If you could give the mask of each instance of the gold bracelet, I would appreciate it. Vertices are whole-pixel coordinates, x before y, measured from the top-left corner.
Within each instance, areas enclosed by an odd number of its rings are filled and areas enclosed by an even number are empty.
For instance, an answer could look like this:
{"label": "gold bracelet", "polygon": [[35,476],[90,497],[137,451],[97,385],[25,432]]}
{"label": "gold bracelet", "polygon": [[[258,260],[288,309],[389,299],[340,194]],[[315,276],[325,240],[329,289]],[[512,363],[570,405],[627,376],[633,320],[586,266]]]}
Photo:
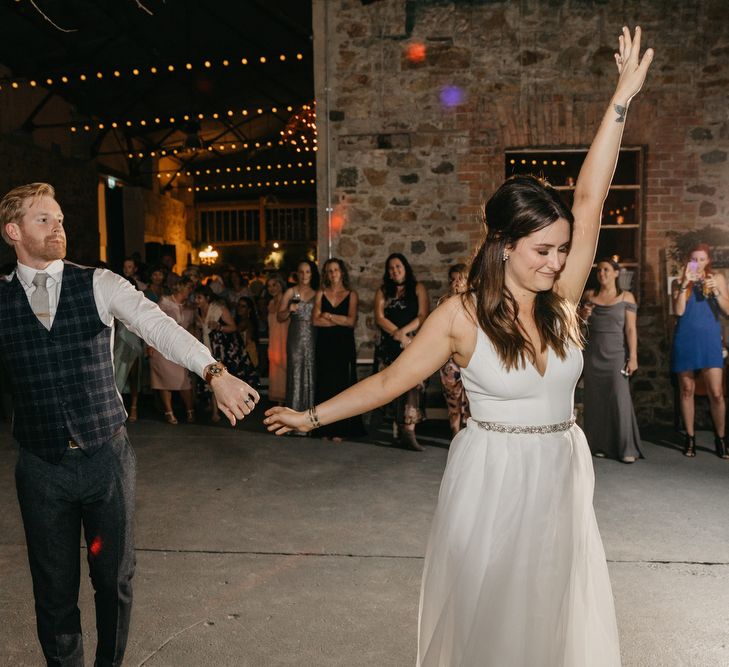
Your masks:
{"label": "gold bracelet", "polygon": [[318,417],[315,406],[308,409],[307,414],[309,421],[313,428],[317,428],[322,427]]}

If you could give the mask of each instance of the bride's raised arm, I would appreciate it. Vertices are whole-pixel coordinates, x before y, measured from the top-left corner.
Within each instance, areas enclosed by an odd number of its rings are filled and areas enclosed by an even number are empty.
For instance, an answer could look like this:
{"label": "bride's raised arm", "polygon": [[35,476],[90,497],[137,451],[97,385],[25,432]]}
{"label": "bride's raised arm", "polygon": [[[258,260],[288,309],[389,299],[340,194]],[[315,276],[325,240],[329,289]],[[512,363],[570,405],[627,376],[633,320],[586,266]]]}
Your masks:
{"label": "bride's raised arm", "polygon": [[636,26],[632,39],[628,27],[623,27],[619,40],[619,51],[615,55],[619,76],[616,88],[578,176],[574,194],[573,214],[575,219],[572,242],[567,261],[555,288],[558,293],[575,303],[579,301],[594,260],[600,227],[602,209],[616,165],[628,108],[631,100],[641,89],[654,54],[652,49],[648,49],[640,59],[641,28]]}

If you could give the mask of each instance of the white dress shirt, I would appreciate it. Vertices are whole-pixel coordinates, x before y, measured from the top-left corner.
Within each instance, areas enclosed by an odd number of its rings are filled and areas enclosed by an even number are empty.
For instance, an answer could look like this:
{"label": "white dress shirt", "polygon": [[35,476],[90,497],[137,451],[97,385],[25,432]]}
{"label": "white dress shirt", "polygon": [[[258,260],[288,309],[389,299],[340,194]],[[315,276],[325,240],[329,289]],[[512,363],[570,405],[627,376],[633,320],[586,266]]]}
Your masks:
{"label": "white dress shirt", "polygon": [[[124,323],[128,329],[144,340],[168,359],[204,377],[204,368],[216,361],[206,347],[161,310],[141,292],[135,289],[126,279],[106,269],[95,269],[93,276],[93,292],[99,317],[104,324],[113,327],[114,317]],[[63,260],[54,260],[42,271],[49,275],[47,283],[49,302],[50,322],[52,326],[58,306],[63,276],[64,264]],[[36,288],[33,284],[34,276],[40,271],[17,262],[16,273],[29,301]],[[110,346],[112,355],[114,342],[112,334]],[[5,279],[12,280],[12,274]]]}

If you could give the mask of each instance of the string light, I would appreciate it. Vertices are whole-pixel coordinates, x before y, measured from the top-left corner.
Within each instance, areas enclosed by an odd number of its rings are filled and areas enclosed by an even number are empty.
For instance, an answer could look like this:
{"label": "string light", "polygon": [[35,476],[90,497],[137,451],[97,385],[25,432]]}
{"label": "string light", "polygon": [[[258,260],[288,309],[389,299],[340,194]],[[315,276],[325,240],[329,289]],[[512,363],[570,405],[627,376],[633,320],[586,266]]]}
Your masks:
{"label": "string light", "polygon": [[[305,169],[314,167],[314,162],[310,161],[306,162],[292,162],[282,162],[252,165],[242,165],[202,169],[188,170],[184,171],[184,174],[189,177],[194,176],[200,176],[216,174],[223,174],[250,173],[260,171],[278,171],[286,169],[290,170],[295,169]],[[183,173],[182,171],[170,170],[164,170],[157,173],[157,178],[170,178]]]}
{"label": "string light", "polygon": [[309,104],[305,104],[295,113],[291,116],[286,125],[280,132],[283,142],[289,144],[295,148],[297,152],[306,151],[317,151],[316,101]]}
{"label": "string light", "polygon": [[[253,112],[246,109],[233,110],[229,109],[224,112],[200,113],[187,112],[178,116],[171,116],[168,118],[169,124],[173,125],[177,123],[186,123],[191,117],[196,116],[198,120],[204,120],[208,118],[215,120],[222,118],[235,118],[236,115],[247,116]],[[152,119],[117,119],[108,123],[116,122],[120,124],[124,123],[128,127],[132,127],[136,125],[143,126],[155,124],[159,125],[163,123],[164,118],[156,117]],[[268,108],[257,108],[254,113],[261,115],[268,113],[276,114],[282,110],[275,106]],[[70,129],[73,133],[78,129],[78,125],[70,125]],[[289,105],[284,108],[289,113],[293,111],[294,107]]]}
{"label": "string light", "polygon": [[[217,67],[228,68],[232,63],[239,62],[243,67],[253,62],[261,64],[292,61],[303,61],[304,55],[298,52],[294,54],[264,55],[255,57],[225,58],[219,60],[205,59],[197,65],[192,62],[186,62],[182,64],[171,63],[165,66],[156,65],[131,67],[126,72],[131,75],[138,76],[145,72],[155,75],[162,73],[174,73],[178,67],[183,68],[189,71],[199,67],[210,69]],[[101,82],[107,76],[117,78],[124,76],[124,71],[118,68],[113,70],[96,72],[94,77],[81,72],[73,73],[56,74],[55,79],[67,84],[72,80],[87,82],[96,80]],[[8,84],[10,89],[17,90],[26,82],[32,86],[37,85],[24,77],[6,77],[0,79],[0,91]],[[53,85],[54,78],[46,77],[45,81],[48,86]]]}
{"label": "string light", "polygon": [[266,187],[276,187],[301,186],[312,185],[316,183],[316,179],[291,179],[268,181],[255,181],[227,184],[211,185],[189,186],[186,188],[188,192],[204,192],[224,190],[234,190],[238,189],[242,190]]}
{"label": "string light", "polygon": [[[237,150],[238,148],[247,149],[250,147],[248,143],[229,142],[227,143],[217,143],[206,146],[206,149],[211,152],[217,150],[222,152],[226,150]],[[190,148],[185,148],[183,143],[172,145],[167,145],[159,149],[159,155],[163,156],[174,155],[189,152]],[[127,158],[140,157],[155,157],[155,151],[140,151],[136,150],[127,153]],[[271,148],[275,145],[271,140],[263,143],[256,142],[255,148]],[[82,129],[89,131],[93,128],[85,124]],[[71,131],[75,132],[78,130],[72,127]],[[283,145],[282,142],[277,142],[277,145]]]}

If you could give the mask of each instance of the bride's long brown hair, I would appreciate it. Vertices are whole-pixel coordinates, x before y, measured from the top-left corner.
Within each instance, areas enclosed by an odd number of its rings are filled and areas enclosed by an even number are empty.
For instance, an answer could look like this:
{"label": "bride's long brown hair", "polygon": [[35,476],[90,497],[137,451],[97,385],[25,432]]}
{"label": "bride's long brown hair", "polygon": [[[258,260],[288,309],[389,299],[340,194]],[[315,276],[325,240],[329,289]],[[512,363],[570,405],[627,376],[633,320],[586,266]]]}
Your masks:
{"label": "bride's long brown hair", "polygon": [[[510,369],[525,367],[528,358],[533,363],[536,359],[536,351],[517,321],[519,307],[512,293],[505,283],[505,269],[504,252],[523,238],[554,223],[561,218],[568,221],[571,241],[574,222],[574,217],[555,189],[542,180],[532,176],[515,176],[503,183],[486,204],[484,211],[484,221],[487,233],[472,262],[468,278],[468,291],[463,296],[465,307],[475,294],[476,320],[494,346],[505,367]],[[582,348],[583,342],[575,305],[551,289],[537,293],[534,305],[534,318],[542,344],[542,350],[548,345],[561,359],[565,358],[570,343]]]}

